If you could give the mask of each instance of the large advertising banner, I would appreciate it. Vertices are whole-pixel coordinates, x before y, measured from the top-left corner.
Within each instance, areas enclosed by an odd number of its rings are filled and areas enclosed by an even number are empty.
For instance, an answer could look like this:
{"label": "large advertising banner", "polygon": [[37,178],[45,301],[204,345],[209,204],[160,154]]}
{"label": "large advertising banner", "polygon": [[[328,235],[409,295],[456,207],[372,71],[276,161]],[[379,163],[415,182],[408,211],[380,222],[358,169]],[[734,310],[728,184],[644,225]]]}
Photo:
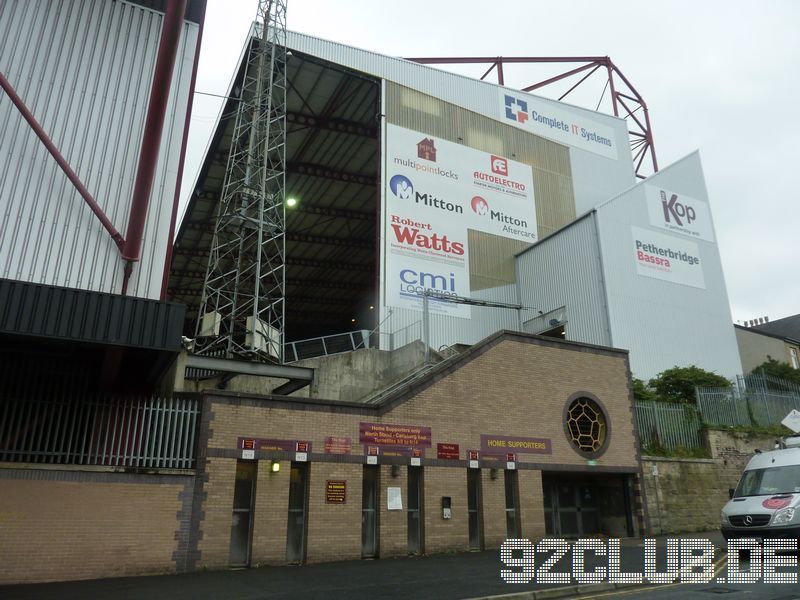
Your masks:
{"label": "large advertising banner", "polygon": [[631,226],[633,244],[632,248],[638,274],[644,276],[704,289],[705,285],[703,272],[697,244],[675,236],[661,234],[639,227]]}
{"label": "large advertising banner", "polygon": [[423,292],[430,292],[430,312],[465,318],[470,318],[470,306],[445,301],[450,296],[468,297],[470,290],[468,233],[470,229],[533,243],[538,240],[531,166],[522,163],[390,124],[386,133],[385,229],[386,283],[386,305],[421,310]]}
{"label": "large advertising banner", "polygon": [[589,151],[611,159],[618,159],[618,146],[614,129],[588,117],[557,107],[550,103],[531,95],[499,88],[499,108],[504,122],[543,137],[571,146]]}
{"label": "large advertising banner", "polygon": [[646,199],[650,221],[651,225],[676,233],[712,242],[715,240],[708,202],[700,200],[653,185],[645,185]]}

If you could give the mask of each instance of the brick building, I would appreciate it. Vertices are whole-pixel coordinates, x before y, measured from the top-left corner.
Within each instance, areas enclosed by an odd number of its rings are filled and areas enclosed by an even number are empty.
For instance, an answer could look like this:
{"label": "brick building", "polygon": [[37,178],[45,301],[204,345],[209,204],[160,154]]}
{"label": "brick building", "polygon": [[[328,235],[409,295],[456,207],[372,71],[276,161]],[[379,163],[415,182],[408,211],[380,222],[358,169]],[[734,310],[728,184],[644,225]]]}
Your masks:
{"label": "brick building", "polygon": [[178,572],[235,565],[262,565],[393,556],[498,547],[508,537],[540,538],[549,535],[636,535],[645,532],[647,517],[639,487],[642,477],[626,352],[522,333],[500,332],[442,362],[374,404],[297,397],[213,391],[202,394],[195,469],[121,469],[59,465],[3,465],[0,516],[14,522],[0,547],[5,582],[80,578],[152,572]]}
{"label": "brick building", "polygon": [[[221,567],[244,558],[233,545],[247,542],[247,526],[251,526],[252,549],[244,562],[255,564],[360,558],[498,547],[508,537],[540,538],[547,534],[628,536],[642,531],[644,518],[637,490],[641,475],[628,379],[627,352],[502,331],[432,369],[424,378],[373,405],[280,398],[214,394],[205,398],[206,420],[200,434],[208,443],[205,467],[199,476],[205,483],[195,567]],[[578,398],[589,398],[604,411],[605,425],[597,450],[579,450],[565,424],[565,411]],[[242,444],[254,449],[255,467],[234,484],[243,456]],[[346,501],[331,501],[327,489],[328,481],[346,482]],[[310,452],[299,454],[275,449],[279,440],[310,444]],[[231,506],[247,508],[246,515],[233,521],[245,523],[241,539],[232,528]],[[400,503],[391,511],[392,488],[399,491]],[[367,464],[370,448],[377,448],[376,465]],[[470,469],[470,451],[479,453],[476,461]],[[341,440],[334,450],[326,437]],[[422,455],[416,461],[411,440]],[[393,445],[381,443],[393,437],[400,443]]]}

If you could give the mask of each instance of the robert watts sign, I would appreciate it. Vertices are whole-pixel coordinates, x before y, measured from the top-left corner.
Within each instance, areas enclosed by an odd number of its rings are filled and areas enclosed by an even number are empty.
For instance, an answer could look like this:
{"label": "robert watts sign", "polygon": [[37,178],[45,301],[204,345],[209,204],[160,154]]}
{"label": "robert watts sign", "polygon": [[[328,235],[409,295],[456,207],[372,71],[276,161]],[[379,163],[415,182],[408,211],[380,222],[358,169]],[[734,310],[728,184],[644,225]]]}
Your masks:
{"label": "robert watts sign", "polygon": [[502,121],[541,136],[613,159],[619,158],[616,138],[613,128],[581,115],[555,106],[551,103],[525,93],[499,88],[498,92]]}
{"label": "robert watts sign", "polygon": [[470,307],[437,300],[449,296],[470,296],[468,230],[474,230],[532,243],[538,240],[531,166],[394,125],[387,125],[386,143],[385,224],[385,243],[386,305],[421,309],[421,294],[427,290],[433,294],[431,310],[469,319]]}
{"label": "robert watts sign", "polygon": [[645,185],[646,199],[650,221],[651,225],[676,233],[712,242],[715,241],[709,206],[706,202],[653,185]]}
{"label": "robert watts sign", "polygon": [[632,226],[632,250],[638,274],[644,276],[705,289],[705,285],[701,261],[697,244],[678,237],[657,233],[650,230]]}

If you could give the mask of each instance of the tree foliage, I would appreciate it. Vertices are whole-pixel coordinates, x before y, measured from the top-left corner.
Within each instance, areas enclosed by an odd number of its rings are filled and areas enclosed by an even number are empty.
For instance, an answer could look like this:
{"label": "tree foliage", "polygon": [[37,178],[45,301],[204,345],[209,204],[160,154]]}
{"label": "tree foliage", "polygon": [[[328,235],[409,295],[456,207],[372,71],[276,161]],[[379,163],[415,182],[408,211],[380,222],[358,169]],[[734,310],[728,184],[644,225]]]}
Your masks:
{"label": "tree foliage", "polygon": [[654,391],[650,388],[646,382],[638,378],[633,378],[632,383],[634,399],[637,401],[654,401],[658,399]]}
{"label": "tree foliage", "polygon": [[752,370],[750,374],[757,374],[771,376],[795,383],[800,385],[800,369],[794,369],[789,363],[778,361],[768,355],[768,360],[763,363]]}
{"label": "tree foliage", "polygon": [[732,383],[727,379],[717,374],[695,366],[681,367],[676,366],[660,373],[648,382],[648,387],[657,395],[659,400],[678,403],[695,403],[695,387],[729,387]]}

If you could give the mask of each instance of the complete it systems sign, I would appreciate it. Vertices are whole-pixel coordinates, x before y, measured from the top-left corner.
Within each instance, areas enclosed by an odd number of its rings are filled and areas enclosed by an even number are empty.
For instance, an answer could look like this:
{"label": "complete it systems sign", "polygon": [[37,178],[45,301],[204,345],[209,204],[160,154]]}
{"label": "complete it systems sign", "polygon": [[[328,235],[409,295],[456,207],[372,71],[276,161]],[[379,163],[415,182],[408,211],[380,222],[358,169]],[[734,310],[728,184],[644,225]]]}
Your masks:
{"label": "complete it systems sign", "polygon": [[582,115],[565,110],[533,96],[500,88],[498,92],[502,121],[541,136],[613,159],[618,159],[617,141],[614,130],[610,127]]}

